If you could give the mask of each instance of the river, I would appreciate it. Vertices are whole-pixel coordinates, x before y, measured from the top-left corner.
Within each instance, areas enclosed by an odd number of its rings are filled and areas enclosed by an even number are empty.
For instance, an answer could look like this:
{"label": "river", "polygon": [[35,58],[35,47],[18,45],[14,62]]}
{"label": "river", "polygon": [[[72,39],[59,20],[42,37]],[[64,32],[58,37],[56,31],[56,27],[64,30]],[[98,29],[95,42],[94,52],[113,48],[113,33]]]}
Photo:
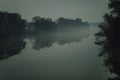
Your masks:
{"label": "river", "polygon": [[94,44],[95,40],[95,38],[94,34],[99,31],[99,28],[97,26],[93,25],[92,24],[89,28],[80,30],[76,29],[72,31],[65,33],[67,32],[60,32],[53,35],[53,33],[48,35],[47,33],[42,36],[34,36],[25,39],[26,43],[27,43],[24,49],[17,55],[12,56],[7,59],[3,60],[0,61],[0,80],[107,80],[109,73],[108,73],[106,68],[103,66],[103,62],[101,58],[97,57],[100,52],[99,48],[101,47],[99,46]]}

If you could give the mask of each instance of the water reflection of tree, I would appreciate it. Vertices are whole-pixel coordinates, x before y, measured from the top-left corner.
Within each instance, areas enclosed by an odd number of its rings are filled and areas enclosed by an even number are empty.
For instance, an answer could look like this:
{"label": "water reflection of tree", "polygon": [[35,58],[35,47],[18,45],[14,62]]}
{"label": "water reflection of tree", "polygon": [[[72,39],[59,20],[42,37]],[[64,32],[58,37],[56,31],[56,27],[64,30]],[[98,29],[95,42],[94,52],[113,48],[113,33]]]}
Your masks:
{"label": "water reflection of tree", "polygon": [[71,38],[73,39],[69,39],[66,37],[67,38],[62,38],[58,36],[50,35],[48,34],[47,36],[43,35],[45,36],[41,35],[42,36],[38,35],[40,36],[34,35],[35,36],[30,39],[32,40],[30,40],[33,45],[33,49],[38,50],[45,48],[47,48],[51,47],[54,43],[59,43],[57,44],[62,45],[67,44],[72,42],[81,41],[81,38],[78,39],[74,38],[75,39]]}
{"label": "water reflection of tree", "polygon": [[[82,22],[82,20],[78,18],[74,20],[73,19],[59,18],[58,21],[52,21],[52,19],[48,18],[42,18],[38,16],[34,17],[32,20],[32,22],[28,23],[23,19],[21,19],[21,17],[18,13],[14,13],[2,12],[0,11],[0,44],[0,60],[5,59],[16,54],[20,53],[20,51],[24,48],[26,43],[22,40],[25,39],[22,37],[26,34],[27,38],[29,36],[30,39],[33,44],[33,48],[37,50],[40,50],[42,48],[50,47],[54,44],[53,43],[57,42],[57,43],[62,45],[68,43],[76,41],[80,41],[82,37],[79,36],[75,37],[72,36],[70,31],[73,29],[78,28],[83,28],[83,25],[86,28],[85,26],[89,26],[87,22]],[[63,35],[64,31],[65,32],[67,31],[69,31],[69,33],[67,32],[67,34],[69,35]],[[59,25],[66,25],[65,28],[64,28]],[[61,34],[57,35],[55,35],[59,33]],[[87,33],[83,33],[81,34],[85,34]],[[69,27],[66,27],[67,26]]]}
{"label": "water reflection of tree", "polygon": [[60,45],[69,44],[67,43],[76,42],[80,42],[82,38],[85,38],[89,36],[89,27],[85,28],[86,32],[83,33],[82,31],[81,34],[75,33],[76,30],[72,33],[71,34],[69,30],[69,32],[57,31],[53,33],[54,32],[45,32],[47,31],[40,33],[42,32],[38,33],[35,33],[31,35],[30,34],[28,38],[30,39],[30,40],[33,46],[32,45],[33,49],[38,50],[40,50],[44,48],[49,48],[50,47],[55,43],[59,44]]}
{"label": "water reflection of tree", "polygon": [[[70,34],[72,33],[70,32],[74,31],[71,29],[77,29],[75,30],[82,28],[80,29],[84,28],[88,28],[89,25],[88,22],[83,22],[82,19],[78,18],[74,19],[70,19],[64,18],[63,17],[59,18],[55,21],[51,20],[53,19],[47,18],[43,18],[39,16],[36,16],[36,18],[35,16],[29,24],[28,22],[27,31],[28,34],[26,35],[30,37],[29,38],[33,45],[33,49],[40,50],[42,48],[44,48],[51,47],[55,42],[62,45],[68,43],[76,41],[80,41],[82,39],[80,38],[82,37],[78,36],[77,35],[80,34],[78,33],[75,35],[74,36],[77,36],[76,39],[75,37],[73,39],[73,35]],[[85,32],[81,34],[86,34]],[[67,33],[68,35],[65,34]]]}
{"label": "water reflection of tree", "polygon": [[[81,41],[81,38],[77,39],[78,40],[74,39],[69,39],[65,38],[67,39],[60,38],[56,38],[59,36],[55,37],[56,36],[52,37],[54,36],[51,37],[51,35],[45,36],[44,37],[39,35],[39,37],[35,35],[34,34],[34,38],[31,39],[33,40],[30,40],[33,45],[33,49],[38,50],[42,50],[40,49],[46,48],[53,47],[51,46],[55,43],[59,43],[57,44],[62,45],[67,44],[72,42]],[[48,38],[48,36],[49,36],[49,37]]]}
{"label": "water reflection of tree", "polygon": [[38,33],[40,34],[36,33],[38,34],[33,34],[31,37],[31,34],[29,38],[30,40],[33,45],[32,47],[34,48],[32,49],[39,50],[43,48],[48,48],[52,46],[52,45],[55,41],[55,37],[51,34],[50,33],[46,34],[46,32],[44,33]]}
{"label": "water reflection of tree", "polygon": [[105,23],[104,23],[100,25],[101,30],[102,31],[96,34],[97,38],[96,44],[104,46],[102,48],[101,54],[100,52],[100,56],[103,56],[104,58],[104,62],[105,64],[108,68],[110,72],[115,74],[117,75],[113,78],[108,79],[111,80],[120,80],[120,0],[110,0],[109,7],[111,10],[111,12],[110,13],[105,15],[104,17],[105,19]]}
{"label": "water reflection of tree", "polygon": [[20,15],[16,13],[0,12],[0,38],[1,36],[0,41],[0,60],[5,59],[16,54],[20,53],[20,52],[24,47],[25,49],[25,42],[23,41],[23,37],[22,37],[25,32],[26,22],[25,20],[21,19],[21,16]]}
{"label": "water reflection of tree", "polygon": [[20,53],[21,50],[25,48],[25,44],[26,44],[23,40],[23,39],[19,37],[20,38],[15,38],[17,37],[13,38],[1,39],[0,40],[0,60],[5,59],[16,54]]}

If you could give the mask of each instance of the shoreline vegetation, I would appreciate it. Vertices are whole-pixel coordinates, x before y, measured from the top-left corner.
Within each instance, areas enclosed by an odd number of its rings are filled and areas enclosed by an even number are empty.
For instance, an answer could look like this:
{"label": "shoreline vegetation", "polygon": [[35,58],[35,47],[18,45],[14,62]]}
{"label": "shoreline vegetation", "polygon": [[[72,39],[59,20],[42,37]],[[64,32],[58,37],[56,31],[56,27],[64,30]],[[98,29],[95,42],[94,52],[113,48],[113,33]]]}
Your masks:
{"label": "shoreline vegetation", "polygon": [[[50,33],[62,32],[60,33],[64,32],[69,31],[66,35],[66,37],[70,37],[73,35],[70,36],[70,31],[72,31],[73,29],[77,29],[77,28],[89,26],[89,23],[87,22],[83,22],[82,19],[78,18],[74,19],[70,19],[61,17],[54,21],[50,18],[43,18],[39,16],[34,17],[31,22],[29,22],[26,20],[21,18],[21,15],[17,13],[13,13],[5,12],[0,11],[0,43],[0,60],[3,60],[9,58],[9,57],[20,53],[25,47],[26,43],[24,39],[27,37],[34,36],[36,41],[33,45],[35,45],[32,47],[36,49],[43,48],[49,46],[51,46],[53,42],[55,42],[54,40],[50,40],[53,36],[49,36]],[[71,37],[69,40],[65,39],[64,43],[62,38],[65,37],[65,36],[61,36],[59,43],[63,44],[68,43],[72,41],[76,40],[76,36],[75,39],[71,39]],[[43,38],[48,37],[46,40],[41,41],[41,35],[47,33],[48,33],[48,35],[46,37],[46,35],[42,36]],[[76,33],[77,35],[79,34],[77,33]],[[50,37],[51,37],[50,39],[48,38]],[[79,40],[78,37],[77,40]]]}
{"label": "shoreline vegetation", "polygon": [[96,40],[95,44],[100,45],[102,47],[99,55],[100,57],[104,58],[103,61],[104,59],[104,64],[108,69],[111,74],[115,74],[115,76],[111,77],[110,76],[108,80],[120,80],[120,0],[109,0],[109,4],[108,5],[110,12],[105,14],[104,17],[104,23],[100,24],[99,26],[101,30],[101,31],[95,34],[96,38]]}

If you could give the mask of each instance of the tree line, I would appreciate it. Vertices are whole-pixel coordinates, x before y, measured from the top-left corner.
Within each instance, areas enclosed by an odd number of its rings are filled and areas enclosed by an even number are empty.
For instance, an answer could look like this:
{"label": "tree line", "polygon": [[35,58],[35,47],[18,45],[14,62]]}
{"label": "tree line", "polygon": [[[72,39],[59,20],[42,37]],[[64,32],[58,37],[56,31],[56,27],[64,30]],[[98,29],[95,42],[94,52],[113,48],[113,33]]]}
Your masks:
{"label": "tree line", "polygon": [[88,23],[82,22],[82,20],[78,18],[74,20],[72,19],[62,18],[62,17],[55,21],[54,21],[50,18],[43,18],[39,16],[37,16],[33,17],[31,22],[29,22],[26,20],[21,18],[21,15],[18,13],[12,13],[0,11],[0,60],[2,60],[10,57],[11,56],[18,54],[22,51],[21,50],[25,48],[26,42],[24,40],[25,36],[31,33],[32,35],[34,31],[39,33],[43,31],[48,31],[46,32],[50,31],[52,32],[56,30],[58,26],[63,26],[64,24],[64,27],[72,25],[86,25],[84,24],[88,25]]}
{"label": "tree line", "polygon": [[83,22],[80,18],[72,19],[65,18],[61,17],[59,18],[55,21],[54,21],[50,18],[45,18],[38,16],[33,17],[31,22],[27,22],[27,20],[21,18],[21,15],[17,13],[12,13],[4,12],[0,11],[0,36],[3,37],[10,36],[8,37],[18,35],[25,33],[30,30],[33,31],[31,30],[38,31],[47,30],[45,31],[50,30],[54,30],[59,26],[65,26],[63,27],[72,26],[81,26],[88,25],[88,22]]}

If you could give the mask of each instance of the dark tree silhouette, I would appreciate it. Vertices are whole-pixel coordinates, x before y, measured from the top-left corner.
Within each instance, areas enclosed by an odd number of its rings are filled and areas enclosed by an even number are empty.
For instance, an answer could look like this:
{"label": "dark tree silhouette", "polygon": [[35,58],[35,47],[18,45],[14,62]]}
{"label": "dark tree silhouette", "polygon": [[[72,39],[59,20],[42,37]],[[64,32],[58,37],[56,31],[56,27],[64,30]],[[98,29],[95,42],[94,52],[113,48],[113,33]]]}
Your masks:
{"label": "dark tree silhouette", "polygon": [[0,60],[5,59],[9,57],[19,53],[25,46],[25,42],[23,40],[23,34],[25,33],[26,21],[20,18],[22,17],[20,15],[16,13],[0,12]]}
{"label": "dark tree silhouette", "polygon": [[9,57],[20,53],[23,48],[24,50],[26,42],[24,42],[22,37],[14,37],[14,38],[0,39],[0,60],[6,59],[9,58]]}
{"label": "dark tree silhouette", "polygon": [[[28,37],[32,43],[33,45],[33,49],[38,50],[42,49],[43,48],[51,47],[53,43],[57,42],[57,43],[61,45],[72,42],[77,41],[81,41],[82,36],[81,38],[80,35],[78,37],[77,34],[79,33],[76,33],[76,35],[77,37],[73,37],[74,34],[75,36],[75,33],[71,33],[72,31],[77,30],[81,28],[80,26],[84,26],[82,25],[86,26],[84,25],[88,26],[84,28],[89,30],[89,26],[87,22],[83,22],[80,18],[73,19],[69,19],[65,18],[62,17],[55,21],[51,21],[53,20],[49,18],[42,18],[39,16],[37,16],[33,18],[32,21],[33,22],[28,23],[28,28],[27,26],[28,33]],[[87,34],[85,31],[84,36],[88,35],[87,36],[89,35]],[[79,27],[74,28],[76,27],[74,26],[79,26]],[[64,32],[64,36],[63,34]]]}
{"label": "dark tree silhouette", "polygon": [[107,66],[111,73],[113,73],[117,75],[113,78],[108,79],[111,80],[120,80],[120,0],[110,0],[110,3],[108,4],[109,8],[111,11],[110,13],[104,15],[105,22],[104,23],[100,25],[101,30],[102,31],[94,35],[98,36],[97,37],[97,39],[96,44],[104,46],[102,48],[101,54],[100,52],[100,56],[104,56],[104,61],[106,66]]}
{"label": "dark tree silhouette", "polygon": [[64,29],[62,30],[66,29],[69,30],[70,27],[74,27],[73,28],[77,26],[80,26],[78,27],[83,26],[89,26],[88,22],[83,22],[80,18],[72,19],[65,18],[61,17],[56,20],[57,21],[52,21],[52,19],[48,18],[42,18],[39,16],[37,16],[33,18],[32,21],[33,22],[28,23],[28,28],[27,26],[28,32],[33,34],[34,33],[39,33],[47,31],[47,32],[51,31],[49,32],[53,31],[54,33],[54,31]]}
{"label": "dark tree silhouette", "polygon": [[34,17],[32,20],[32,22],[28,23],[29,27],[28,25],[28,31],[37,32],[50,31],[54,31],[56,25],[55,22],[51,21],[53,20],[49,18],[42,18],[38,16]]}
{"label": "dark tree silhouette", "polygon": [[8,37],[9,35],[9,37],[13,36],[20,35],[25,31],[26,23],[26,21],[20,18],[22,17],[18,14],[16,13],[1,12],[0,13],[0,37]]}
{"label": "dark tree silhouette", "polygon": [[37,34],[33,34],[29,35],[28,39],[30,40],[32,44],[32,48],[36,50],[40,50],[46,48],[52,47],[53,44],[56,43],[60,45],[63,45],[68,44],[74,42],[80,42],[82,38],[87,38],[89,35],[89,27],[85,27],[87,28],[83,29],[87,32],[81,32],[82,35],[78,34],[79,31],[80,34],[80,30],[78,31],[76,31],[81,28],[77,28],[77,30],[75,30],[71,31],[73,30],[66,32],[68,31],[62,32],[58,31],[57,33],[57,31],[53,33],[54,32],[46,32]]}
{"label": "dark tree silhouette", "polygon": [[65,18],[61,17],[60,18],[59,17],[57,21],[56,19],[57,26],[63,26],[67,27],[68,25],[68,27],[73,26],[71,27],[75,26],[73,27],[78,26],[88,26],[88,22],[83,22],[82,19],[78,18],[74,19]]}
{"label": "dark tree silhouette", "polygon": [[[21,16],[17,13],[0,12],[0,44],[0,60],[5,59],[16,54],[20,53],[21,50],[25,48],[24,35],[26,34],[25,38],[26,37],[30,38],[31,36],[33,40],[34,38],[33,44],[33,48],[37,50],[38,50],[42,49],[40,48],[51,47],[54,42],[58,42],[58,44],[64,44],[69,43],[75,41],[80,41],[81,39],[82,38],[72,37],[70,36],[73,35],[75,34],[70,34],[69,30],[70,31],[75,28],[71,28],[69,29],[68,27],[66,28],[65,29],[68,29],[64,32],[68,31],[68,33],[66,33],[70,35],[63,36],[62,33],[61,35],[62,31],[58,30],[58,25],[66,25],[63,27],[70,26],[72,27],[77,26],[82,26],[87,25],[88,27],[88,23],[86,22],[81,22],[83,21],[79,18],[74,19],[60,18],[56,21],[52,21],[52,19],[48,18],[42,18],[38,16],[34,17],[30,23],[27,23],[27,21],[21,18]],[[59,35],[54,35],[57,34],[60,33]],[[60,29],[63,30],[65,30],[64,29]],[[69,38],[69,39],[67,38],[68,36]],[[31,34],[28,34],[29,33]]]}

